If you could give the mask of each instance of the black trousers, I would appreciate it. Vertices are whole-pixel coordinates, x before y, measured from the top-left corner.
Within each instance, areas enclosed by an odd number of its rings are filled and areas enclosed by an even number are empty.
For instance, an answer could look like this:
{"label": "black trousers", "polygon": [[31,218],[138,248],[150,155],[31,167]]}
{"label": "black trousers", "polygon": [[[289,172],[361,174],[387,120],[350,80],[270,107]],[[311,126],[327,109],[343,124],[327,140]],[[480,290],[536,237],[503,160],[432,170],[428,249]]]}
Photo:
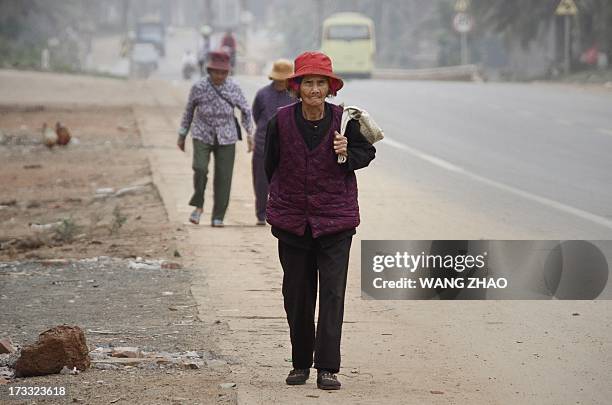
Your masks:
{"label": "black trousers", "polygon": [[[284,272],[282,289],[285,309],[290,330],[293,367],[297,369],[312,368],[314,352],[314,367],[321,370],[327,370],[337,374],[340,367],[340,348],[349,257],[352,235],[348,237],[328,243],[322,243],[315,238],[309,248],[302,248],[288,244],[279,239],[278,245],[280,261]],[[314,321],[317,293],[317,280],[319,287],[319,312],[316,333]]]}
{"label": "black trousers", "polygon": [[265,221],[265,216],[268,197],[269,183],[265,172],[264,163],[264,157],[253,152],[252,165],[252,173],[255,196],[256,216],[259,221]]}

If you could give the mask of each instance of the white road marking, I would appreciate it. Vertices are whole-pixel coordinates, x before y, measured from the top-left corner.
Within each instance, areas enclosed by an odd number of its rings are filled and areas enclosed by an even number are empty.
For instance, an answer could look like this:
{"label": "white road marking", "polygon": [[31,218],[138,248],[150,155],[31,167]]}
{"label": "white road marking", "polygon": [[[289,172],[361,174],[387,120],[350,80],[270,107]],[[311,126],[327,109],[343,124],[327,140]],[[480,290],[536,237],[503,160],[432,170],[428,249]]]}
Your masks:
{"label": "white road marking", "polygon": [[612,229],[612,220],[575,207],[513,187],[500,182],[498,182],[468,171],[461,167],[401,143],[386,137],[382,142],[390,146],[407,152],[416,157],[432,164],[446,170],[461,174],[473,180],[489,186],[515,195],[553,209],[594,223],[607,228]]}
{"label": "white road marking", "polygon": [[464,172],[464,169],[438,158],[408,146],[399,142],[393,140],[387,137],[385,137],[383,142],[389,145],[398,149],[407,151],[417,157],[430,163],[445,169],[451,171],[459,173]]}

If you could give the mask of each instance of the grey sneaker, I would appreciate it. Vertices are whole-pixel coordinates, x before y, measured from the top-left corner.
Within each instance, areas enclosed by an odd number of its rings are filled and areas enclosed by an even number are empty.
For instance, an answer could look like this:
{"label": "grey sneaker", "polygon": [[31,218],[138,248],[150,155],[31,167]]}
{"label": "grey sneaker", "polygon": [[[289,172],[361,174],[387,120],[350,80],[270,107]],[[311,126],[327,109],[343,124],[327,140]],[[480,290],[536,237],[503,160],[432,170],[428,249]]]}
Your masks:
{"label": "grey sneaker", "polygon": [[339,390],[341,387],[341,383],[337,379],[336,375],[328,371],[319,371],[317,378],[317,388],[324,390]]}
{"label": "grey sneaker", "polygon": [[195,210],[190,214],[189,221],[192,223],[197,225],[200,221],[201,212],[197,211],[199,210]]}
{"label": "grey sneaker", "polygon": [[217,219],[213,219],[211,225],[213,227],[224,227],[224,225],[223,220]]}
{"label": "grey sneaker", "polygon": [[303,385],[309,377],[309,374],[310,370],[308,369],[292,369],[286,379],[286,384],[291,385]]}

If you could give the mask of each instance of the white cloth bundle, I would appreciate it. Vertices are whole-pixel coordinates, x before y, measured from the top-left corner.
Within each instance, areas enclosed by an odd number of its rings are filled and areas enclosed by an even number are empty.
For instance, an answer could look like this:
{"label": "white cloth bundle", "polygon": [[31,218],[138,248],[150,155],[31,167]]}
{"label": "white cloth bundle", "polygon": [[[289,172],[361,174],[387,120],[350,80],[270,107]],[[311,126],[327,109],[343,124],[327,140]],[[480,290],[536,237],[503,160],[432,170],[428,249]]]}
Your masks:
{"label": "white cloth bundle", "polygon": [[[347,125],[350,119],[354,119],[358,121],[360,125],[360,131],[368,141],[372,144],[381,140],[384,138],[383,130],[378,126],[368,112],[356,106],[341,106],[344,108],[341,121],[341,134],[344,135]],[[347,161],[347,157],[343,155],[338,155],[338,163],[341,164]]]}

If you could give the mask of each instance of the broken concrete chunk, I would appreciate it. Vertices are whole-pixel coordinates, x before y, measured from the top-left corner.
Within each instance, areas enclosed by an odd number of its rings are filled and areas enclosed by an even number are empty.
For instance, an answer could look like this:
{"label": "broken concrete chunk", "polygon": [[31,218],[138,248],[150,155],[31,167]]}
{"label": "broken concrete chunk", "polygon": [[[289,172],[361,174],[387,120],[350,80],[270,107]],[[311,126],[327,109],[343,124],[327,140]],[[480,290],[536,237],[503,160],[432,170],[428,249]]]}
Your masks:
{"label": "broken concrete chunk", "polygon": [[13,347],[11,340],[7,336],[7,338],[0,339],[0,354],[8,354],[13,353],[17,350]]}
{"label": "broken concrete chunk", "polygon": [[30,228],[35,231],[44,231],[53,229],[59,227],[62,223],[62,221],[58,221],[56,222],[44,224],[32,223],[30,224]]}
{"label": "broken concrete chunk", "polygon": [[228,364],[225,361],[216,359],[206,360],[206,366],[213,369],[215,368],[219,368],[224,367]]}
{"label": "broken concrete chunk", "polygon": [[128,265],[128,268],[138,270],[138,269],[153,270],[157,270],[161,269],[161,262],[157,261],[142,261],[142,259],[138,258],[137,257],[136,261],[130,261]]}
{"label": "broken concrete chunk", "polygon": [[164,261],[163,263],[162,261],[161,268],[163,269],[167,269],[171,270],[180,269],[182,268],[182,265],[179,263],[174,262],[170,262]]}
{"label": "broken concrete chunk", "polygon": [[96,189],[96,195],[99,196],[107,196],[112,194],[116,191],[112,188],[100,188]]}
{"label": "broken concrete chunk", "polygon": [[76,367],[74,367],[71,369],[65,366],[60,370],[60,374],[63,375],[77,375],[79,374],[79,370],[76,369]]}
{"label": "broken concrete chunk", "polygon": [[61,325],[43,332],[39,336],[38,342],[32,345],[26,346],[22,349],[20,356],[15,365],[15,373],[17,377],[37,376],[51,374],[56,374],[60,372],[64,366],[80,370],[84,370],[90,366],[90,360],[88,354],[88,349],[83,330],[77,326],[73,326]]}
{"label": "broken concrete chunk", "polygon": [[126,187],[119,190],[113,195],[116,197],[120,197],[124,195],[137,193],[140,192],[144,191],[147,189],[143,186],[134,186],[130,187]]}
{"label": "broken concrete chunk", "polygon": [[112,357],[125,358],[138,358],[142,357],[142,353],[138,347],[116,347],[112,350],[111,355]]}

